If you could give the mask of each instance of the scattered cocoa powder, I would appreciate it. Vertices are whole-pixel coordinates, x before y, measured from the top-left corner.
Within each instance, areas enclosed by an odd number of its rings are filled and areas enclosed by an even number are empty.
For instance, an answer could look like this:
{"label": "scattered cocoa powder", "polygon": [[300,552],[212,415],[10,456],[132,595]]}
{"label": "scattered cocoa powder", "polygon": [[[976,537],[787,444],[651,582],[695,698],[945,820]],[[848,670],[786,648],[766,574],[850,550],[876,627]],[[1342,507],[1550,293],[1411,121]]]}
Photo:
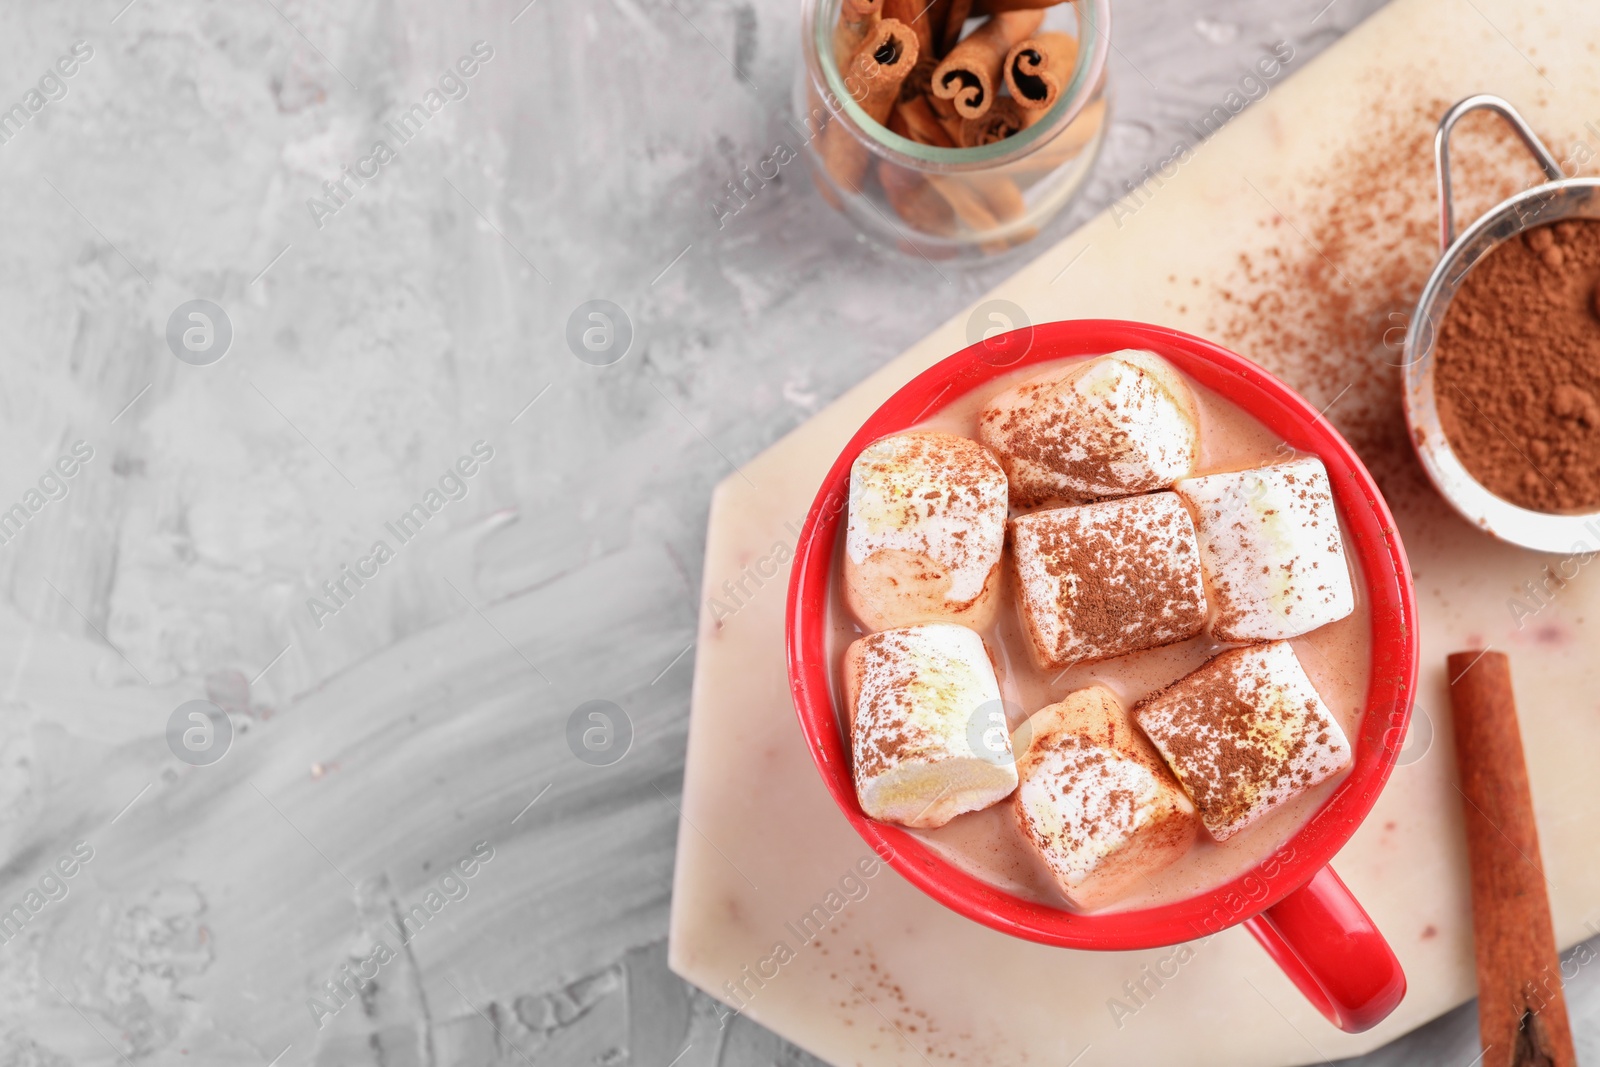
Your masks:
{"label": "scattered cocoa powder", "polygon": [[1600,505],[1600,318],[1595,291],[1600,279],[1600,221],[1569,220],[1533,229],[1492,249],[1467,275],[1444,316],[1436,348],[1435,391],[1443,431],[1467,470],[1492,493],[1523,507],[1549,512],[1591,510]]}
{"label": "scattered cocoa powder", "polygon": [[[1425,69],[1391,71],[1360,127],[1348,139],[1332,137],[1316,173],[1298,176],[1292,192],[1264,186],[1255,242],[1247,238],[1231,272],[1192,280],[1194,287],[1215,297],[1215,309],[1198,330],[1266,367],[1320,407],[1356,449],[1400,517],[1425,524],[1453,515],[1430,489],[1411,448],[1401,405],[1403,345],[1415,302],[1439,254],[1433,139],[1439,119],[1455,100],[1433,95]],[[1466,115],[1451,137],[1457,223],[1462,227],[1511,194],[1545,179],[1510,129],[1491,114]],[[1570,145],[1584,140],[1580,122],[1537,130],[1549,145]],[[1547,103],[1536,94],[1523,103],[1532,110]],[[1593,174],[1595,162],[1574,169]]]}

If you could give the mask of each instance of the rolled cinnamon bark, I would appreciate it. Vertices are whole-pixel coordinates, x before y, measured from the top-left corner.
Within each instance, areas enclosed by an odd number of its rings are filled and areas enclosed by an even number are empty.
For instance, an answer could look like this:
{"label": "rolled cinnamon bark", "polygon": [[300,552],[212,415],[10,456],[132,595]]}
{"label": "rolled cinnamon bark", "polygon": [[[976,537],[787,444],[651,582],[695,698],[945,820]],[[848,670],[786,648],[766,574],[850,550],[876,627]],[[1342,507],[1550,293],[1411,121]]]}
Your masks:
{"label": "rolled cinnamon bark", "polygon": [[[924,177],[885,161],[879,164],[879,178],[895,211],[912,228],[927,235],[948,236],[954,234],[956,218],[977,232],[993,230],[1022,214],[1026,207],[1015,183],[1001,174],[979,174]],[[887,123],[892,131],[919,143],[942,148],[958,147],[925,99],[898,102]],[[997,240],[984,246],[992,252],[1005,248],[1009,242]]]}
{"label": "rolled cinnamon bark", "polygon": [[898,102],[891,114],[888,125],[893,132],[923,145],[945,148],[958,147],[924,96]]}
{"label": "rolled cinnamon bark", "polygon": [[1508,657],[1501,652],[1451,653],[1448,660],[1457,760],[1470,867],[1480,1033],[1484,1067],[1575,1067],[1576,1063],[1544,875],[1526,765],[1516,716]]}
{"label": "rolled cinnamon bark", "polygon": [[926,7],[925,17],[928,19],[933,36],[933,43],[932,54],[937,58],[943,58],[943,32],[948,20],[950,6],[954,0],[922,0]]}
{"label": "rolled cinnamon bark", "polygon": [[1002,173],[974,174],[969,180],[995,217],[1002,223],[1012,222],[1024,214],[1026,206],[1020,190],[1014,181]]}
{"label": "rolled cinnamon bark", "polygon": [[[872,121],[885,125],[897,99],[901,85],[917,61],[918,47],[916,36],[905,24],[893,19],[880,19],[862,43],[844,72],[847,85],[853,79],[862,87],[857,102]],[[846,189],[858,193],[869,162],[866,146],[836,117],[824,130],[821,152],[828,171]]]}
{"label": "rolled cinnamon bark", "polygon": [[[878,165],[878,177],[891,207],[912,230],[925,235],[948,236],[954,233],[956,216],[949,202],[933,188],[922,174],[883,159]],[[918,143],[943,148],[956,147],[924,97],[898,101],[891,113],[887,125],[892,132]]]}
{"label": "rolled cinnamon bark", "polygon": [[[957,217],[976,233],[992,233],[1020,216],[1026,207],[1014,182],[1004,175],[990,174],[965,176],[931,175],[928,180],[935,190],[949,202]],[[996,235],[981,243],[979,247],[988,252],[998,252],[1031,238],[1037,231],[1031,227],[1026,227],[1005,237]]]}
{"label": "rolled cinnamon bark", "polygon": [[955,106],[952,101],[936,97],[930,94],[924,97],[931,111],[947,132],[952,144],[959,145],[960,133],[962,118],[956,111]]}
{"label": "rolled cinnamon bark", "polygon": [[960,219],[975,231],[992,230],[998,226],[1000,221],[986,202],[985,198],[964,178],[941,175],[930,175],[929,182],[950,205]]}
{"label": "rolled cinnamon bark", "polygon": [[902,83],[916,65],[919,55],[919,46],[915,33],[905,24],[893,19],[880,19],[858,50],[847,73],[858,77],[865,88],[864,94],[858,98],[859,105],[876,123],[885,124],[897,99]]}
{"label": "rolled cinnamon bark", "polygon": [[1029,10],[1004,13],[994,16],[955,46],[934,71],[930,92],[937,98],[951,101],[962,118],[980,118],[992,104],[1002,83],[1002,67],[1011,49],[1036,31],[1044,18],[1042,12]]}
{"label": "rolled cinnamon bark", "polygon": [[917,62],[902,84],[898,98],[903,101],[927,96],[931,85],[932,73],[940,61],[931,49],[919,53]]}
{"label": "rolled cinnamon bark", "polygon": [[951,236],[955,230],[955,214],[949,202],[932,187],[923,176],[885,160],[879,162],[878,175],[891,208],[913,230],[922,234],[936,236]]}
{"label": "rolled cinnamon bark", "polygon": [[880,18],[884,0],[841,0],[839,21],[835,28],[833,41],[836,64],[842,68],[847,65]]}
{"label": "rolled cinnamon bark", "polygon": [[981,117],[974,119],[962,119],[958,139],[960,146],[965,148],[980,147],[1003,140],[1028,127],[1038,117],[1044,114],[1040,111],[1026,111],[1011,97],[998,97]]}
{"label": "rolled cinnamon bark", "polygon": [[[1068,126],[1031,154],[1009,167],[1007,172],[1019,179],[1047,174],[1070,161],[1087,147],[1099,133],[1106,117],[1106,103],[1103,97],[1082,110]],[[1036,110],[1026,114],[1042,117],[1046,112]]]}
{"label": "rolled cinnamon bark", "polygon": [[911,28],[918,40],[918,58],[915,65],[902,83],[899,96],[903,100],[925,93],[930,83],[932,72],[938,61],[935,26],[932,17],[933,11],[926,0],[883,0],[882,16],[900,21]]}
{"label": "rolled cinnamon bark", "polygon": [[1003,79],[1019,107],[1032,110],[1045,110],[1054,105],[1064,87],[1069,83],[1076,61],[1078,43],[1076,38],[1067,33],[1054,32],[1037,35],[1014,46],[1008,54],[1003,65]]}
{"label": "rolled cinnamon bark", "polygon": [[918,39],[919,57],[924,60],[936,57],[935,27],[931,18],[932,12],[926,0],[881,0],[882,6],[881,14],[883,18],[894,19],[910,27]]}
{"label": "rolled cinnamon bark", "polygon": [[943,6],[943,21],[936,22],[934,26],[939,27],[939,55],[941,59],[948,54],[960,39],[966,22],[970,16],[973,0],[948,0]]}

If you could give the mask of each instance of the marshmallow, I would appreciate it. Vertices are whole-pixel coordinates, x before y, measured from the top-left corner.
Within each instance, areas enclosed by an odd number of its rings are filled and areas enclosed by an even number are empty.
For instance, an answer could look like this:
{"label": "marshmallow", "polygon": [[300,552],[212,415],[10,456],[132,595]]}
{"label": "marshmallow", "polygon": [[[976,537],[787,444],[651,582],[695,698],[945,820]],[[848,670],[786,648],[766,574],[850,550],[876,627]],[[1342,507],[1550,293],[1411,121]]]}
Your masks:
{"label": "marshmallow", "polygon": [[984,642],[975,632],[958,625],[933,624],[883,631],[860,638],[846,649],[843,673],[847,702],[852,714],[851,734],[856,792],[862,808],[871,818],[917,828],[940,827],[959,814],[989,807],[1008,796],[1018,783],[1009,738],[1004,729],[991,730],[991,719],[1004,713],[995,673]]}
{"label": "marshmallow", "polygon": [[1013,504],[1023,509],[1051,502],[1075,503],[1101,497],[1121,496],[1166,487],[1194,471],[1198,447],[1198,418],[1194,398],[1179,372],[1151,352],[1126,350],[1095,358],[1028,380],[990,400],[979,415],[978,440],[997,455],[1008,476]]}
{"label": "marshmallow", "polygon": [[983,447],[966,438],[934,431],[916,431],[883,437],[866,448],[852,465],[844,568],[846,604],[869,631],[945,620],[981,628],[993,620],[997,602],[998,568],[1004,541],[1007,500],[1006,478],[999,464]]}
{"label": "marshmallow", "polygon": [[1012,734],[1020,784],[1013,802],[1018,824],[1025,839],[1036,849],[1070,903],[1085,910],[1103,906],[1126,894],[1146,876],[1173,863],[1186,852],[1198,833],[1195,809],[1148,741],[1133,727],[1116,696],[1105,687],[1095,686],[1072,693],[1065,700],[1036,712]]}
{"label": "marshmallow", "polygon": [[1174,493],[1165,492],[1029,513],[1012,520],[1013,558],[1023,615],[1038,663],[1051,670],[1080,662],[1111,657],[1190,638],[1205,628],[1207,605],[1194,527],[1187,511]]}
{"label": "marshmallow", "polygon": [[1222,641],[1278,640],[1298,636],[1351,614],[1354,606],[1353,591],[1328,478],[1321,460],[1309,457],[1270,467],[1184,479],[1174,487],[1192,510],[1198,530],[1202,563],[1215,613],[1211,630]]}
{"label": "marshmallow", "polygon": [[1290,800],[1349,767],[1353,752],[1342,730],[1313,687],[1290,645],[1282,641],[1229,650],[1135,707],[1134,716],[1192,798],[1210,835],[1224,841]]}

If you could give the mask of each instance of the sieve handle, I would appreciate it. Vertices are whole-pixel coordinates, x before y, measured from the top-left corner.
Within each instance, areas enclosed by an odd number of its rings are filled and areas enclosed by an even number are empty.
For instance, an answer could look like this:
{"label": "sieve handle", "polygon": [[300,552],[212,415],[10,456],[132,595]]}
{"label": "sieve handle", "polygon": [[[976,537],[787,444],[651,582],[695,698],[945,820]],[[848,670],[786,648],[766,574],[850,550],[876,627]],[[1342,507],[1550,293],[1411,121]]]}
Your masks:
{"label": "sieve handle", "polygon": [[1563,179],[1565,175],[1559,163],[1512,105],[1502,98],[1491,94],[1477,94],[1461,100],[1448,111],[1440,122],[1435,140],[1435,151],[1441,216],[1440,225],[1441,252],[1449,250],[1456,237],[1453,209],[1449,163],[1449,136],[1456,122],[1469,112],[1485,109],[1495,112],[1508,123],[1539,164],[1549,179],[1555,181]]}

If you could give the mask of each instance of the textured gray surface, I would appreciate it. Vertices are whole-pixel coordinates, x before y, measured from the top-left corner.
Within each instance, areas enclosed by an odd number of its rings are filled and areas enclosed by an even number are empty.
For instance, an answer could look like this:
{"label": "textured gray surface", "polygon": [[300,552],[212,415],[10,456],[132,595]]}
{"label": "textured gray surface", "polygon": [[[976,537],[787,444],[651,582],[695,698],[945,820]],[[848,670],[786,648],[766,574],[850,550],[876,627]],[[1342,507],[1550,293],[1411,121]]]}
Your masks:
{"label": "textured gray surface", "polygon": [[[637,1064],[799,1064],[815,1062],[743,1019],[719,1031],[708,1001],[666,971],[664,943],[707,498],[715,482],[1026,260],[939,270],[866,245],[820,203],[797,163],[719,225],[724,183],[770,154],[790,97],[799,6],[731,0],[471,2],[244,0],[38,5],[10,3],[0,44],[7,101],[25,96],[79,40],[93,51],[0,151],[0,193],[7,204],[0,500],[15,502],[79,439],[94,456],[1,550],[0,903],[19,902],[78,840],[95,854],[0,950],[0,1063]],[[1302,64],[1376,6],[1375,0],[1236,0],[1205,12],[1168,0],[1117,6],[1114,125],[1093,183],[1034,250],[1100,209],[1182,142],[1274,41],[1293,41]],[[599,297],[624,307],[637,333],[625,359],[604,368],[578,361],[563,338],[573,308]],[[219,303],[234,328],[226,358],[203,368],[175,360],[164,336],[174,308],[196,297]],[[162,734],[175,708],[200,697],[221,705],[235,734],[226,759],[207,767],[178,760]],[[563,733],[576,707],[596,698],[626,709],[633,743],[613,767],[575,759]],[[1470,1009],[1445,1019],[1370,1063],[1468,1063],[1473,1044]],[[493,55],[403,143],[387,128],[481,40]],[[438,513],[404,544],[387,526],[438,487]],[[379,978],[345,1006],[323,984],[374,959]],[[334,201],[322,185],[368,158],[378,175]],[[1574,1018],[1588,1037],[1600,995],[1586,970]],[[444,871],[482,841],[495,857],[461,879]],[[478,440],[494,451],[468,478],[448,474]],[[394,925],[419,902],[430,917],[401,944]],[[394,558],[364,565],[381,539]]]}

